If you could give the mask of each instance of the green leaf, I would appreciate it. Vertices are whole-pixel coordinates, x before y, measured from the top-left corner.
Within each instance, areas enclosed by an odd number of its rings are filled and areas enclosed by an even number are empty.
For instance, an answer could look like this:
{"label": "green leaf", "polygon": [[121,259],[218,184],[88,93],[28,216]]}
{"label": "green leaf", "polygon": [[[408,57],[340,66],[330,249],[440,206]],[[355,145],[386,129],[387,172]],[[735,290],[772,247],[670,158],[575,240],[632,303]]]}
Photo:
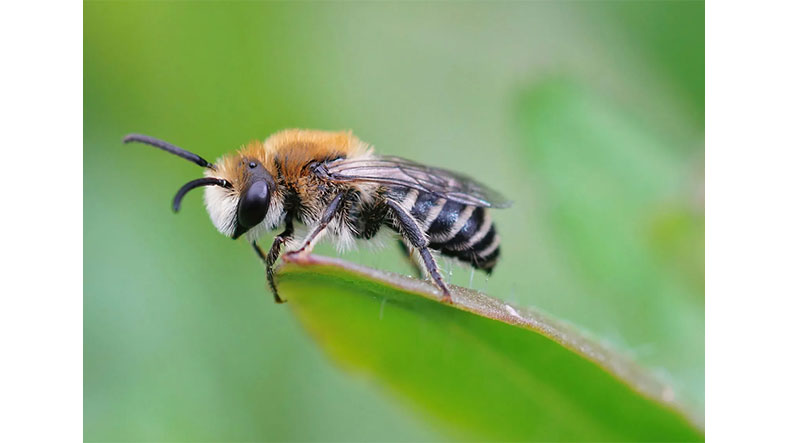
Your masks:
{"label": "green leaf", "polygon": [[[631,353],[638,363],[670,376],[678,397],[687,397],[697,409],[704,406],[704,269],[703,265],[704,219],[702,195],[702,140],[684,140],[656,130],[637,112],[575,80],[557,77],[531,85],[522,95],[517,108],[517,123],[522,147],[518,152],[534,198],[532,222],[540,226],[540,240],[551,245],[555,259],[547,264],[558,270],[566,288],[562,292],[532,291],[531,296],[541,298],[539,306],[616,343],[618,348]],[[561,305],[544,300],[548,297],[565,302]],[[542,253],[540,261],[547,261],[550,256]],[[521,244],[510,247],[524,249],[529,245]],[[506,278],[518,280],[510,273]]]}
{"label": "green leaf", "polygon": [[644,440],[683,441],[704,439],[700,427],[674,398],[673,391],[637,365],[561,323],[534,310],[517,308],[468,288],[453,287],[454,304],[439,303],[440,294],[426,281],[415,280],[334,259],[315,256],[289,258],[278,275],[280,290],[296,316],[327,353],[344,367],[362,372],[413,405],[417,411],[442,423],[453,437],[501,440]]}

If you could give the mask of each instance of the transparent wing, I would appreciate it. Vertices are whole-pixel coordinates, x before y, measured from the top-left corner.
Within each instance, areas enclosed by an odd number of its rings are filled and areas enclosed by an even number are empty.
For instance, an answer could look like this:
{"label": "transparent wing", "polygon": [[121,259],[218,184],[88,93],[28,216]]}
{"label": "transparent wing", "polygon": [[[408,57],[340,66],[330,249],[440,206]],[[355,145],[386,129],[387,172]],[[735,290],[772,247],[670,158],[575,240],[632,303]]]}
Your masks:
{"label": "transparent wing", "polygon": [[430,192],[459,203],[481,207],[505,208],[510,206],[511,202],[505,199],[501,194],[462,174],[442,169],[427,166],[401,158],[388,156],[382,156],[369,159],[340,159],[326,164],[324,172],[329,179],[341,182],[370,182],[391,185],[398,185],[425,192]]}

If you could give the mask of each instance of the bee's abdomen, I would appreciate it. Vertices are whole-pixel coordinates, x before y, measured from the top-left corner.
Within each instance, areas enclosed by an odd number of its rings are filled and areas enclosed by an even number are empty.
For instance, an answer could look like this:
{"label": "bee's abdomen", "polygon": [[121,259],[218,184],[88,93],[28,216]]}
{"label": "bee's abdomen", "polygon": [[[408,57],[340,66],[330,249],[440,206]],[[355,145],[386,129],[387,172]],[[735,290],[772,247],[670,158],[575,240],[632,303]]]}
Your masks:
{"label": "bee's abdomen", "polygon": [[492,271],[500,254],[500,240],[488,211],[484,208],[459,203],[441,198],[434,194],[410,190],[401,200],[402,204],[421,224],[429,241],[429,247],[438,250],[444,255],[454,257],[488,273]]}

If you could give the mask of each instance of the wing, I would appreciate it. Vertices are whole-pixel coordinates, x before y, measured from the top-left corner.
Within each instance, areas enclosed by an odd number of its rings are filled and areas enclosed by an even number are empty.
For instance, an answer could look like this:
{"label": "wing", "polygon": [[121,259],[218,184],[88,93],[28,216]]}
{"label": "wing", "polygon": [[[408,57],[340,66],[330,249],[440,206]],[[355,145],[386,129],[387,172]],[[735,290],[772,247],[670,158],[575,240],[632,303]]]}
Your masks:
{"label": "wing", "polygon": [[366,159],[340,159],[327,163],[323,172],[331,180],[342,182],[367,182],[391,185],[398,185],[417,190],[436,194],[442,197],[459,203],[481,207],[504,208],[511,206],[511,202],[507,200],[499,193],[464,175],[443,169],[426,166],[402,158],[386,156]]}

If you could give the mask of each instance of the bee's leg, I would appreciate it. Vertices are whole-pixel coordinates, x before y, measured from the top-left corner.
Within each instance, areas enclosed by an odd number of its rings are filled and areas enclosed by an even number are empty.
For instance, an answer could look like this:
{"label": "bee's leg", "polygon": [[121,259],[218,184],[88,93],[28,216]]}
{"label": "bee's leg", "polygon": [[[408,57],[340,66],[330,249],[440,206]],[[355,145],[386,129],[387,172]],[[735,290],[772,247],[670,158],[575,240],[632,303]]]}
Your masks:
{"label": "bee's leg", "polygon": [[341,208],[345,197],[345,193],[340,193],[333,199],[324,212],[318,225],[309,233],[301,247],[298,249],[290,252],[287,254],[299,254],[305,252],[311,252],[319,236],[325,229]]}
{"label": "bee's leg", "polygon": [[392,200],[387,200],[387,204],[392,210],[394,216],[398,223],[400,233],[412,246],[418,250],[424,262],[426,268],[435,283],[439,288],[443,294],[441,301],[451,303],[452,301],[450,292],[439,271],[433,256],[428,247],[428,242],[424,234],[414,218],[408,213],[396,202]]}
{"label": "bee's leg", "polygon": [[417,276],[422,276],[422,278],[426,277],[422,268],[419,264],[417,260],[413,255],[413,252],[404,239],[399,239],[398,243],[402,252],[410,263]]}
{"label": "bee's leg", "polygon": [[[274,279],[274,269],[273,267],[280,253],[282,245],[288,241],[292,236],[294,230],[293,228],[292,219],[288,216],[285,221],[286,223],[285,230],[274,238],[274,240],[267,256],[264,254],[260,257],[265,257],[266,269],[266,274],[269,285],[273,293],[275,302],[280,303],[285,302],[280,298]],[[259,255],[262,251],[258,251]]]}
{"label": "bee's leg", "polygon": [[263,262],[264,263],[266,263],[267,259],[265,251],[260,248],[256,241],[252,241],[252,246],[254,250],[258,256]]}

